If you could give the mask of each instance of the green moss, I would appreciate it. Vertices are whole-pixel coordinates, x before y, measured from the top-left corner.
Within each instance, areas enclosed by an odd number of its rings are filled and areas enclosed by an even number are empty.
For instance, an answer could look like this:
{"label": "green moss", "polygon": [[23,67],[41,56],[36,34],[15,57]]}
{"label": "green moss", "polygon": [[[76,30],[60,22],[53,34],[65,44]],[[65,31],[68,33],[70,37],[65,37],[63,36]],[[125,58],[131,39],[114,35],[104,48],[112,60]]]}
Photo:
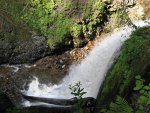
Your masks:
{"label": "green moss", "polygon": [[150,65],[150,50],[149,52],[150,46],[150,27],[143,27],[145,28],[140,28],[134,32],[132,33],[131,38],[126,41],[123,46],[119,57],[116,62],[112,67],[107,76],[102,86],[99,97],[99,103],[105,105],[110,102],[115,95],[118,94],[122,96],[126,95],[129,90],[132,86],[132,82],[133,82],[136,75],[138,74],[142,74],[142,73],[144,69],[147,65]]}
{"label": "green moss", "polygon": [[4,18],[10,20],[6,17],[8,17],[8,15],[12,17],[12,19],[16,20],[14,21],[19,21],[20,19],[21,12],[23,9],[23,5],[25,2],[25,0],[12,0],[14,1],[10,0],[1,0],[0,3],[0,16]]}
{"label": "green moss", "polygon": [[15,42],[20,39],[21,40],[23,39],[24,40],[28,39],[30,37],[29,34],[29,29],[28,27],[24,25],[25,24],[21,22],[21,18],[19,17],[23,14],[21,14],[24,7],[25,0],[0,0],[0,39],[4,40],[4,39],[11,42],[13,41]]}

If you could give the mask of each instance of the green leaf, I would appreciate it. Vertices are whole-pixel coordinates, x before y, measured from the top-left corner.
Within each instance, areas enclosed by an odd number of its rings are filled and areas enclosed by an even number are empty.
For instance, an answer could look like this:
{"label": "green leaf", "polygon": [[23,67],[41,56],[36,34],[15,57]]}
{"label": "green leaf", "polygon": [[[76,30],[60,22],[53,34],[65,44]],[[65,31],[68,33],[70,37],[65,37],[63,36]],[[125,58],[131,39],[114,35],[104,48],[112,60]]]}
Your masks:
{"label": "green leaf", "polygon": [[141,76],[139,75],[134,78],[138,79],[141,79]]}
{"label": "green leaf", "polygon": [[143,104],[147,103],[148,99],[148,98],[142,95],[142,96],[139,97],[138,103],[142,103]]}
{"label": "green leaf", "polygon": [[150,90],[150,87],[148,86],[144,86],[145,91],[146,90]]}
{"label": "green leaf", "polygon": [[143,86],[143,82],[141,80],[137,80],[136,83],[136,88],[135,86],[134,90],[140,90]]}
{"label": "green leaf", "polygon": [[140,92],[142,95],[145,91],[146,90],[140,90]]}

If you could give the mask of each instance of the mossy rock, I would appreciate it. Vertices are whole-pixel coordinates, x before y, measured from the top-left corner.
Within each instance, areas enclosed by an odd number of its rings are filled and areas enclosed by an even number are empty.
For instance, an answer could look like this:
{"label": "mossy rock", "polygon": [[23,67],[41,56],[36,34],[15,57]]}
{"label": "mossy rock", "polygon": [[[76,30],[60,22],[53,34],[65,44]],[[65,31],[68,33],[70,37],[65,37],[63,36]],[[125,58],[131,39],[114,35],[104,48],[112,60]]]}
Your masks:
{"label": "mossy rock", "polygon": [[98,105],[101,106],[105,107],[114,99],[117,94],[122,96],[123,98],[126,95],[133,89],[135,78],[136,75],[144,75],[145,72],[150,65],[150,27],[142,27],[144,28],[139,28],[131,34],[130,39],[127,40],[122,47],[120,55],[117,60],[107,74],[107,75],[100,90],[100,92],[98,98]]}

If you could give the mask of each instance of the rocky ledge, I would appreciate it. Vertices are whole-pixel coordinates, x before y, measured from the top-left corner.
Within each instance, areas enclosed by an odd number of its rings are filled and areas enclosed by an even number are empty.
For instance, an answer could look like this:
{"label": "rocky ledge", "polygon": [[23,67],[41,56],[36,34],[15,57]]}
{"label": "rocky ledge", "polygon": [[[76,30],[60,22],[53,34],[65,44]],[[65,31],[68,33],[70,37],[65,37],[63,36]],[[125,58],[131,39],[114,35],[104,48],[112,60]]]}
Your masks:
{"label": "rocky ledge", "polygon": [[0,37],[0,64],[5,63],[16,64],[25,63],[29,63],[34,61],[47,55],[51,53],[51,49],[49,47],[47,43],[47,39],[46,41],[45,37],[41,36],[35,36],[29,40],[19,40],[15,41],[7,40],[7,38],[4,38]]}

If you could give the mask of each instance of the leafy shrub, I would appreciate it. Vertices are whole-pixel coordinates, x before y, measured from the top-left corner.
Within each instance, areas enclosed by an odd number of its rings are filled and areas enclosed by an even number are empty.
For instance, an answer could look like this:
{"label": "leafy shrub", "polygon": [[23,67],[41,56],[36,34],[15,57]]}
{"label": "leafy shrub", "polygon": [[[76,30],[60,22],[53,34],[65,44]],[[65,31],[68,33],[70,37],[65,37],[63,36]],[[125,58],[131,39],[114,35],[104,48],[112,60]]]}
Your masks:
{"label": "leafy shrub", "polygon": [[25,13],[23,17],[22,18],[32,27],[36,30],[40,32],[45,35],[48,39],[49,44],[53,47],[57,43],[61,42],[65,36],[68,32],[70,28],[71,24],[71,20],[64,14],[55,10],[57,9],[59,2],[61,5],[62,0],[28,0],[28,5],[27,3],[26,10],[23,12]]}
{"label": "leafy shrub", "polygon": [[150,111],[149,107],[148,107],[150,104],[150,84],[146,85],[145,83],[144,85],[144,80],[140,78],[142,77],[139,75],[135,77],[136,79],[135,84],[136,86],[134,88],[135,91],[141,95],[137,98],[136,99],[136,104],[138,104],[132,107],[134,107],[134,111],[133,109],[127,102],[126,100],[119,96],[118,95],[116,99],[115,102],[111,102],[109,106],[109,110],[104,109],[100,111],[103,111],[105,113],[149,113]]}
{"label": "leafy shrub", "polygon": [[133,113],[133,110],[130,106],[126,100],[119,96],[118,95],[115,101],[116,102],[111,102],[110,105],[110,109],[108,110],[103,110],[103,112],[108,113]]}
{"label": "leafy shrub", "polygon": [[93,32],[94,30],[94,26],[96,26],[96,24],[101,23],[103,20],[103,16],[105,13],[105,4],[99,0],[94,0],[96,1],[92,1],[88,2],[88,5],[86,6],[90,7],[86,9],[85,12],[85,17],[86,15],[89,20],[89,22],[87,26],[88,31]]}
{"label": "leafy shrub", "polygon": [[83,99],[83,95],[87,93],[88,92],[84,92],[84,88],[81,88],[81,83],[80,82],[76,82],[78,83],[74,83],[76,84],[72,86],[71,84],[69,87],[70,91],[71,89],[71,94],[74,95],[75,99],[77,99],[76,108],[75,112],[73,113],[83,113],[83,111],[82,107],[85,103]]}
{"label": "leafy shrub", "polygon": [[[79,1],[61,0],[27,0],[26,5],[24,8],[22,17],[25,22],[35,30],[36,30],[42,34],[43,34],[48,38],[48,42],[51,47],[55,46],[58,43],[62,42],[63,39],[69,35],[67,34],[73,34],[72,36],[76,38],[78,38],[80,34],[88,30],[89,31],[93,32],[93,29],[96,24],[101,22],[103,20],[102,16],[104,12],[104,3],[98,0],[90,0],[84,3],[83,1],[77,0]],[[86,15],[85,18],[89,20],[89,23],[80,24],[76,24],[76,22],[71,19],[75,17],[73,16],[77,16],[79,12],[80,12]],[[68,16],[68,13],[70,15],[72,16]]]}
{"label": "leafy shrub", "polygon": [[82,31],[82,25],[76,24],[74,26],[73,24],[72,31],[72,35],[76,38],[77,38],[81,35]]}
{"label": "leafy shrub", "polygon": [[134,90],[139,92],[140,94],[139,98],[137,99],[138,107],[137,113],[142,113],[150,111],[150,109],[146,110],[143,108],[145,107],[149,105],[150,105],[150,83],[147,85],[144,84],[144,80],[140,78],[142,77],[139,75],[137,76],[136,77],[136,84],[135,82],[136,86],[135,85]]}

